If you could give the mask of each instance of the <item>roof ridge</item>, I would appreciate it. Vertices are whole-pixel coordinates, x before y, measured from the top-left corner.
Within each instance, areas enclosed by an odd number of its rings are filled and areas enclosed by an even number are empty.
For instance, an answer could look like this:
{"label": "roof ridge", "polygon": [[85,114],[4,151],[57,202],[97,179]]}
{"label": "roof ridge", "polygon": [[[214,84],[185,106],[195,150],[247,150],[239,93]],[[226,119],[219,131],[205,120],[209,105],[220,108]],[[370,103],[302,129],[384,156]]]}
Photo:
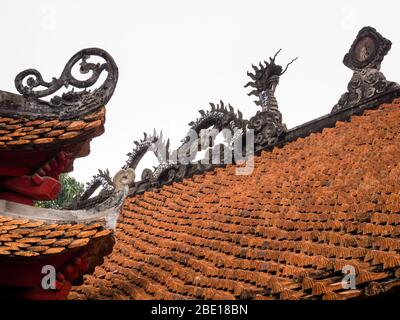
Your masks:
{"label": "roof ridge", "polygon": [[[282,120],[282,115],[278,108],[278,104],[274,94],[280,77],[284,72],[282,67],[275,64],[276,55],[258,66],[252,66],[254,73],[246,73],[252,79],[244,86],[256,88],[248,94],[258,96],[259,100],[254,102],[263,108],[248,120],[244,119],[240,111],[235,112],[232,106],[221,101],[216,105],[210,102],[211,110],[199,110],[201,117],[189,123],[190,129],[182,141],[182,145],[170,153],[169,140],[165,142],[154,133],[135,143],[134,151],[130,153],[128,161],[124,168],[128,166],[135,169],[146,152],[154,152],[161,163],[153,170],[145,169],[142,174],[142,179],[131,186],[130,195],[139,194],[149,190],[169,184],[231,164],[236,164],[247,161],[251,157],[259,154],[264,150],[270,151],[277,147],[281,147],[299,138],[320,132],[324,129],[334,127],[338,121],[350,121],[353,115],[362,115],[365,110],[374,109],[383,104],[391,102],[396,98],[400,98],[400,87],[397,83],[388,81],[380,70],[380,65],[384,57],[390,49],[391,42],[383,37],[372,27],[364,27],[358,34],[344,60],[344,64],[355,72],[348,85],[348,92],[344,93],[339,101],[328,114],[312,120],[288,130]],[[214,142],[214,135],[208,131],[216,130],[221,132],[227,133],[230,138],[226,144],[206,145],[206,158],[199,160],[195,160],[199,146],[204,148],[204,143],[210,139]],[[375,51],[364,61],[360,62],[358,42],[364,46],[373,44]],[[202,130],[207,130],[205,136],[200,135]]]}
{"label": "roof ridge", "polygon": [[[262,151],[272,151],[276,148],[280,148],[300,138],[304,138],[314,133],[321,133],[325,129],[336,127],[337,122],[346,122],[351,121],[353,116],[363,116],[366,111],[378,109],[384,105],[390,103],[400,104],[400,89],[396,89],[392,91],[375,98],[368,102],[363,102],[349,108],[340,110],[336,113],[330,113],[288,130],[281,137],[275,144],[265,147],[261,147],[256,150],[255,155],[260,155]],[[148,179],[137,182],[135,186],[131,189],[130,196],[152,190],[155,188],[161,188],[165,185],[167,185],[184,180],[189,179],[196,175],[213,174],[220,169],[232,166],[237,168],[237,163],[225,163],[208,165],[208,166],[195,163],[185,165],[167,164],[160,164],[159,169],[164,165],[163,171],[170,169],[179,171],[182,166],[192,166],[191,170],[187,170],[183,176],[176,177],[170,181],[163,181],[163,183],[146,183]]]}

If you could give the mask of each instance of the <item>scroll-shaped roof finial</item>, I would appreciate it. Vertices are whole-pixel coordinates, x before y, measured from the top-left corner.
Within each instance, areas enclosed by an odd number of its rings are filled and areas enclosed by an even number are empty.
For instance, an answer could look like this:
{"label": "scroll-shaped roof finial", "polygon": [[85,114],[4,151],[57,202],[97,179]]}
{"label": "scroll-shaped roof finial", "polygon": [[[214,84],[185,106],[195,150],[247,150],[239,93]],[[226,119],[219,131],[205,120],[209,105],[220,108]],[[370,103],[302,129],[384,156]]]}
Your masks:
{"label": "scroll-shaped roof finial", "polygon": [[[88,48],[80,51],[73,56],[67,63],[59,78],[54,78],[50,81],[45,81],[40,72],[35,69],[28,69],[21,72],[15,77],[15,85],[17,90],[22,96],[10,93],[5,93],[1,94],[0,114],[5,115],[22,116],[28,118],[57,118],[61,120],[75,118],[81,115],[90,113],[105,105],[112,96],[118,80],[118,68],[112,57],[104,50],[97,48]],[[79,74],[89,76],[86,80],[77,79],[72,73],[73,69],[79,63]],[[108,73],[104,81],[100,86],[93,88],[100,78],[104,71]],[[54,95],[63,87],[72,89],[59,95]],[[99,58],[104,61],[97,63],[87,61],[93,57]],[[52,95],[50,102],[40,99]]]}

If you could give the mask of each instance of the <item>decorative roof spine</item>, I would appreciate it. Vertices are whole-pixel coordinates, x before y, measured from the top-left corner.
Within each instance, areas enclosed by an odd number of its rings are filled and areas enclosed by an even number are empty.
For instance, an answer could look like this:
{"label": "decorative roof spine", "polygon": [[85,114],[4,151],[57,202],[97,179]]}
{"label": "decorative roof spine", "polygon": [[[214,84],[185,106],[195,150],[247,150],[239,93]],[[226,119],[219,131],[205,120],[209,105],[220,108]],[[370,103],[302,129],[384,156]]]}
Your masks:
{"label": "decorative roof spine", "polygon": [[158,158],[157,148],[156,150],[155,146],[155,142],[162,141],[163,136],[161,131],[159,136],[154,128],[152,135],[145,132],[143,134],[144,138],[138,141],[134,140],[134,147],[132,151],[127,154],[128,159],[123,167],[124,169],[131,168],[135,170],[142,159],[148,151],[153,151]]}
{"label": "decorative roof spine", "polygon": [[82,201],[88,200],[94,193],[99,187],[102,187],[102,191],[99,194],[99,196],[106,196],[106,197],[114,191],[114,187],[112,179],[111,179],[109,170],[107,169],[104,171],[99,169],[98,174],[94,175],[91,182],[87,183],[86,189],[85,192],[78,198]]}
{"label": "decorative roof spine", "polygon": [[[214,128],[220,131],[227,128],[232,134],[233,140],[241,138],[246,130],[248,121],[244,119],[240,111],[235,112],[234,107],[221,101],[219,104],[210,103],[211,110],[199,110],[200,117],[189,123],[190,130],[181,141],[181,145],[177,149],[170,152],[169,147],[169,140],[164,141],[162,131],[159,135],[154,129],[152,134],[144,133],[143,139],[134,142],[134,147],[132,151],[128,153],[128,159],[126,163],[123,167],[125,170],[129,168],[135,170],[141,160],[147,152],[154,152],[160,164],[152,170],[147,168],[143,170],[140,181],[131,183],[130,195],[143,192],[153,188],[159,187],[205,171],[214,168],[216,165],[206,161],[193,161],[196,157],[201,138],[197,139],[201,135],[201,131]],[[72,206],[74,209],[85,208],[101,201],[109,195],[112,191],[108,191],[103,182],[110,179],[105,177],[103,172],[99,170],[99,174],[95,176],[91,183],[88,184],[86,189],[82,196],[76,198]],[[219,144],[212,147],[211,154],[217,150],[222,149],[220,153],[223,159],[229,159]],[[90,198],[99,186],[104,186],[98,196]],[[186,156],[188,162],[183,164],[180,160],[180,156]],[[232,142],[228,147],[229,152],[232,152]],[[193,132],[196,136],[196,139],[190,139]],[[210,153],[206,156],[210,157]],[[226,163],[222,161],[222,165]]]}
{"label": "decorative roof spine", "polygon": [[[124,168],[135,168],[146,152],[154,151],[161,163],[154,170],[145,169],[140,180],[131,185],[130,195],[141,193],[194,175],[227,163],[223,161],[218,164],[195,161],[199,145],[202,143],[201,138],[190,140],[190,133],[194,131],[198,135],[203,129],[230,129],[234,134],[232,139],[244,139],[245,135],[250,129],[254,130],[255,137],[254,144],[254,153],[258,154],[262,150],[270,150],[276,146],[282,146],[301,137],[305,137],[315,132],[319,132],[326,128],[335,126],[337,121],[348,121],[352,115],[360,114],[385,102],[389,102],[400,95],[400,87],[396,83],[387,81],[379,70],[381,62],[389,50],[391,44],[389,40],[385,39],[371,27],[366,27],[361,30],[351,49],[344,59],[344,64],[354,70],[355,74],[349,85],[349,90],[342,98],[331,113],[288,130],[282,120],[282,115],[278,108],[275,92],[276,87],[279,83],[280,77],[297,58],[289,62],[284,68],[274,62],[281,49],[268,62],[260,63],[258,67],[253,65],[254,73],[247,73],[251,80],[244,86],[254,88],[248,95],[255,95],[259,99],[254,103],[262,108],[249,121],[244,118],[239,110],[236,114],[230,105],[225,105],[222,101],[216,105],[210,102],[211,110],[199,110],[201,117],[189,123],[190,129],[183,140],[181,146],[169,153],[169,140],[165,143],[154,134],[154,139],[146,134],[144,140],[135,142],[136,146],[129,155],[129,159]],[[189,162],[185,164],[179,161],[178,154],[186,154],[190,153]],[[365,94],[373,98],[360,105],[359,103]],[[166,152],[157,154],[159,149],[156,144],[164,146]],[[222,148],[220,144],[210,148],[211,152]]]}

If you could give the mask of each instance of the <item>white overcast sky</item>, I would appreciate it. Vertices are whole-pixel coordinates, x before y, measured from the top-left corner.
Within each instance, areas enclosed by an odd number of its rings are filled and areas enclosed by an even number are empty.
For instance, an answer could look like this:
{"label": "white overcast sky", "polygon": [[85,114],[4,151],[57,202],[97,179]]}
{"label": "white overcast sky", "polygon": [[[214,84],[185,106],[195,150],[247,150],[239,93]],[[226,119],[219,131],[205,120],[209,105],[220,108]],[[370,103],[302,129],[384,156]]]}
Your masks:
{"label": "white overcast sky", "polygon": [[230,1],[205,0],[199,1],[103,0],[83,1],[17,0],[2,0],[0,27],[2,31],[2,42],[0,88],[7,91],[16,92],[13,84],[16,73],[31,67],[38,69],[46,80],[59,76],[65,64],[74,53],[86,47],[99,47],[108,51],[114,58],[119,68],[120,76],[115,93],[107,107],[106,132],[92,142],[90,156],[76,161],[73,176],[86,183],[97,170],[109,168],[113,175],[123,165],[134,141],[142,136],[142,132],[163,129],[164,135],[170,137],[172,146],[176,147],[188,129],[187,123],[198,116],[197,109],[208,108],[208,103],[222,100],[241,110],[246,118],[250,118],[257,110],[243,85],[248,81],[246,71],[254,64],[271,56],[279,49],[284,48],[276,61],[284,65],[294,57],[300,56],[281,79],[276,94],[284,121],[290,128],[328,113],[346,88],[352,74],[341,62],[361,26],[374,26],[380,33],[393,42],[392,49],[381,66],[388,80],[400,81],[400,39],[398,18],[400,6],[398,1],[310,1]]}

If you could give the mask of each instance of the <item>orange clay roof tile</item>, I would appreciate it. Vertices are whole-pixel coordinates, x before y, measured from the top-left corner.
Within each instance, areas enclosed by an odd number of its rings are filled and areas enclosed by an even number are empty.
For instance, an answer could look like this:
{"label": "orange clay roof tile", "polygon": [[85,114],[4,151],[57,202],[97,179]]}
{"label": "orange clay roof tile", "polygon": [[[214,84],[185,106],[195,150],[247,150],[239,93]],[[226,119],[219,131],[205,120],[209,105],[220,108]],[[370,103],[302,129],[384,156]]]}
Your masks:
{"label": "orange clay roof tile", "polygon": [[103,227],[101,223],[95,223],[87,225],[81,224],[49,224],[39,221],[32,221],[25,219],[14,219],[4,216],[0,216],[0,260],[9,259],[13,259],[19,257],[33,257],[43,255],[51,255],[58,254],[66,250],[86,246],[92,241],[97,241],[97,239],[104,239],[112,234],[112,231]]}
{"label": "orange clay roof tile", "polygon": [[10,118],[0,117],[0,146],[1,150],[13,150],[23,148],[24,150],[41,146],[48,147],[55,144],[71,143],[70,139],[87,139],[98,134],[96,130],[103,126],[105,119],[105,110],[104,106],[101,110],[85,116],[79,119],[65,121],[53,120],[29,120],[18,118]]}
{"label": "orange clay roof tile", "polygon": [[[70,299],[114,299],[118,298],[137,299],[220,299],[250,298],[259,299],[308,299],[341,300],[376,294],[400,287],[400,185],[398,181],[400,170],[398,164],[400,145],[398,126],[400,118],[399,99],[390,104],[386,104],[361,116],[353,116],[350,122],[337,122],[336,127],[302,138],[255,158],[256,168],[250,176],[234,176],[234,165],[222,168],[127,199],[118,222],[116,237],[117,241],[114,251],[96,271],[95,275],[86,276],[85,285],[72,289]],[[342,281],[344,268],[353,267],[356,273],[356,289],[344,289]],[[0,246],[0,254],[9,249]]]}

